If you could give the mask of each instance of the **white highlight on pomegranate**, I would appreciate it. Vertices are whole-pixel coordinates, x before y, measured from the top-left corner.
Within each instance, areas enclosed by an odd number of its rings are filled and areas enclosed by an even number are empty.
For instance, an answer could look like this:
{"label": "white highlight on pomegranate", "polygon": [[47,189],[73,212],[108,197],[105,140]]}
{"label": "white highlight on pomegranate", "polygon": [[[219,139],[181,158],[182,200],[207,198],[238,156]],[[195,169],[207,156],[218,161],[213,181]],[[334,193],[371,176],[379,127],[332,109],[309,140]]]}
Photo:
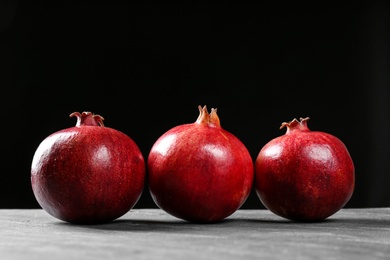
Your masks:
{"label": "white highlight on pomegranate", "polygon": [[169,135],[167,136],[161,140],[157,146],[156,145],[155,151],[159,153],[159,154],[163,156],[167,155],[169,148],[175,141],[176,137],[175,135]]}

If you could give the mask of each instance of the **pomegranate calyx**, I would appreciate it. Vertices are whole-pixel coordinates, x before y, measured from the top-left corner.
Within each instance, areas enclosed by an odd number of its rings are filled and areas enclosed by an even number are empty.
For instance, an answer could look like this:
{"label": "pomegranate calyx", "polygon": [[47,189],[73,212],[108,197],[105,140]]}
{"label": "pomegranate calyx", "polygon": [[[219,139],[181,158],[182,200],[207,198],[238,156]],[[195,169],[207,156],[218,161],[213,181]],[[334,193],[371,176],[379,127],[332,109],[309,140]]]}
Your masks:
{"label": "pomegranate calyx", "polygon": [[295,118],[289,122],[283,122],[280,127],[281,130],[283,127],[287,127],[286,134],[290,133],[294,131],[310,131],[310,130],[307,125],[307,121],[311,118],[307,117],[303,118],[301,117],[299,122],[296,118]]}
{"label": "pomegranate calyx", "polygon": [[210,113],[208,112],[207,107],[206,105],[202,107],[199,105],[198,107],[199,111],[199,115],[195,123],[200,124],[206,124],[210,126],[220,126],[220,122],[219,118],[217,114],[217,110],[216,108],[212,108]]}
{"label": "pomegranate calyx", "polygon": [[104,126],[103,122],[104,118],[101,116],[88,111],[84,111],[86,112],[78,113],[80,112],[75,112],[71,113],[69,117],[77,116],[77,121],[76,126]]}

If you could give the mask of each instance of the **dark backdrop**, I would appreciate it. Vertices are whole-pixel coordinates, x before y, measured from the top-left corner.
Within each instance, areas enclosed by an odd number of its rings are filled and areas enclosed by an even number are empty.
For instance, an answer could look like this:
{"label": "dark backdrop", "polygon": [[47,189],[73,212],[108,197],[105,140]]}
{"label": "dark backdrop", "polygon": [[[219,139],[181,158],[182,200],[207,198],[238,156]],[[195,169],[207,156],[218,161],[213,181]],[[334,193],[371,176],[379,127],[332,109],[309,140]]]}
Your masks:
{"label": "dark backdrop", "polygon": [[[91,111],[105,117],[105,125],[126,133],[138,144],[146,158],[155,140],[167,130],[179,124],[194,122],[198,115],[198,105],[217,108],[222,127],[237,136],[247,147],[254,160],[263,145],[271,139],[285,133],[279,127],[281,123],[296,118],[310,116],[309,125],[311,129],[330,133],[340,138],[348,148],[356,166],[356,186],[354,194],[347,207],[367,207],[390,206],[390,186],[389,157],[390,153],[389,20],[389,1],[344,1],[334,5],[306,5],[275,1],[263,1],[255,4],[242,1],[235,3],[211,3],[200,1],[178,1],[159,3],[148,1],[31,0],[27,1],[1,0],[0,7],[1,168],[0,179],[0,208],[31,208],[38,207],[30,187],[30,166],[34,151],[42,140],[51,133],[75,125],[75,119],[68,117],[71,112]],[[146,189],[136,207],[156,207]],[[253,192],[243,207],[250,208],[263,208]]]}

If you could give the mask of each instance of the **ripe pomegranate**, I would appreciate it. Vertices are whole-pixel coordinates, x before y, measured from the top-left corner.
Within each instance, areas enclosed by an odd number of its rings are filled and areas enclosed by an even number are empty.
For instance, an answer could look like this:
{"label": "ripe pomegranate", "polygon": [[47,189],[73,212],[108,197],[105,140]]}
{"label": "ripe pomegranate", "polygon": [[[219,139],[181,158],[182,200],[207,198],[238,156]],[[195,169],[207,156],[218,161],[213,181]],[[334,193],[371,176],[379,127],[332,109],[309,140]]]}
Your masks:
{"label": "ripe pomegranate", "polygon": [[221,127],[219,118],[216,109],[211,109],[210,115],[205,107],[198,106],[200,115],[195,122],[177,126],[169,130],[159,137],[150,150],[147,163],[149,190],[154,201],[159,207],[175,217],[191,222],[200,223],[218,222],[229,216],[242,206],[248,197],[252,187],[254,175],[253,161],[247,149],[241,141],[235,136]]}
{"label": "ripe pomegranate", "polygon": [[73,223],[86,224],[109,222],[127,213],[138,202],[144,187],[146,165],[140,150],[135,142],[128,136],[117,130],[104,126],[102,116],[88,112],[76,112],[69,115],[77,117],[77,123],[75,127],[71,127],[54,133],[50,135],[42,141],[35,152],[32,162],[31,171],[31,181],[33,193],[41,207],[51,215],[61,220]]}
{"label": "ripe pomegranate", "polygon": [[355,182],[354,164],[348,150],[341,140],[330,134],[318,131],[310,131],[307,125],[308,118],[301,118],[299,122],[297,118],[287,123],[282,123],[280,128],[287,127],[286,134],[273,139],[261,149],[255,161],[255,180],[254,184],[257,195],[265,207],[274,213],[289,220],[308,222],[321,221],[335,213],[347,204],[353,193]]}

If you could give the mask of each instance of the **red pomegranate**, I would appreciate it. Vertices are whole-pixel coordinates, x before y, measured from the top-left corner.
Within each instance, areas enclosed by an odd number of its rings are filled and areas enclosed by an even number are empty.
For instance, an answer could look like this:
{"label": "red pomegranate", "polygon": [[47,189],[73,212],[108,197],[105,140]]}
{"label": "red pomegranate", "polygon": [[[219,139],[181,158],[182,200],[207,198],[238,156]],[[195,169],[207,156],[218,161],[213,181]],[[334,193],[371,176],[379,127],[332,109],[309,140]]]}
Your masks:
{"label": "red pomegranate", "polygon": [[159,207],[175,217],[192,222],[203,223],[218,222],[229,216],[242,206],[248,197],[252,187],[254,175],[253,162],[249,152],[241,141],[235,136],[221,127],[219,118],[216,109],[212,109],[210,115],[205,107],[199,106],[199,118],[193,123],[179,125],[169,130],[160,137],[151,148],[147,163],[149,188],[154,201]]}
{"label": "red pomegranate", "polygon": [[109,222],[125,214],[136,204],[140,197],[144,187],[146,165],[140,150],[135,142],[128,136],[117,130],[104,126],[103,117],[87,112],[80,113],[76,112],[69,115],[77,117],[77,122],[76,126],[53,133],[42,141],[35,152],[32,162],[31,171],[31,181],[33,193],[41,207],[51,215],[61,220],[74,223],[87,224]]}
{"label": "red pomegranate", "polygon": [[301,118],[299,122],[296,118],[288,123],[282,123],[281,128],[287,127],[286,134],[275,138],[269,142],[261,149],[255,162],[255,190],[263,205],[275,214],[288,219],[298,221],[321,221],[335,213],[349,201],[354,191],[355,180],[354,165],[351,157],[344,143],[335,136],[319,131],[310,131],[307,125],[308,118]]}

